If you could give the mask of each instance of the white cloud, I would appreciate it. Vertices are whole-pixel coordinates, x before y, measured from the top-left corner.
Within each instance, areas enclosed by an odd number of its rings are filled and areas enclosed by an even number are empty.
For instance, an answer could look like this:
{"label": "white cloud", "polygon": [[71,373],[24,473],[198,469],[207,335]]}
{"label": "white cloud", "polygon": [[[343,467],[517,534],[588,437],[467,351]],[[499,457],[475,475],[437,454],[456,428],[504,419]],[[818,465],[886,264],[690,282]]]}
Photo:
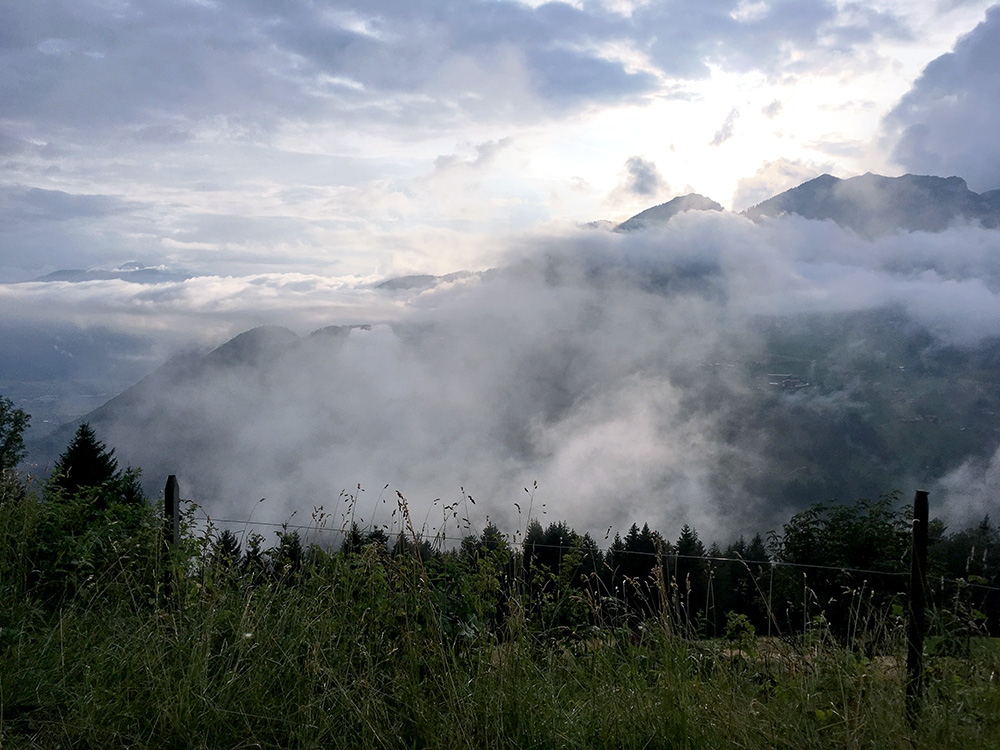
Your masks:
{"label": "white cloud", "polygon": [[935,512],[935,517],[940,517],[957,530],[980,522],[988,515],[995,521],[1000,497],[1000,449],[986,460],[969,460],[942,478],[932,492],[937,499],[941,495],[940,512]]}

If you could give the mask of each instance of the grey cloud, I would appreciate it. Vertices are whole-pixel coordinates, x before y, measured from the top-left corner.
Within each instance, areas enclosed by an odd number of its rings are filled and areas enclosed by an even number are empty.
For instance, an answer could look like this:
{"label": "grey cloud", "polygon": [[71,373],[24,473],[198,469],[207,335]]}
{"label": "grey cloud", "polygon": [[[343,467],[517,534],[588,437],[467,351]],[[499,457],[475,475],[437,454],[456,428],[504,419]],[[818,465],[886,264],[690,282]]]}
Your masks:
{"label": "grey cloud", "polygon": [[717,132],[714,135],[709,145],[718,146],[726,142],[732,137],[736,120],[739,115],[739,111],[734,107],[729,113]]}
{"label": "grey cloud", "polygon": [[[0,261],[0,275],[7,277],[30,277],[61,268],[83,268],[104,263],[119,264],[133,259],[149,250],[155,234],[155,222],[146,215],[148,207],[140,202],[124,200],[118,196],[75,194],[55,190],[9,188],[0,190],[0,245],[4,248]],[[159,259],[155,251],[151,257]]]}
{"label": "grey cloud", "polygon": [[165,123],[140,127],[133,132],[133,138],[137,141],[143,143],[177,145],[190,142],[194,139],[194,134],[188,129]]}
{"label": "grey cloud", "polygon": [[1000,188],[1000,142],[996,137],[996,124],[1000,116],[1000,6],[995,6],[987,12],[986,19],[969,33],[958,40],[953,50],[929,63],[912,88],[882,121],[886,142],[893,147],[892,155],[907,171],[945,176],[958,175],[966,179],[973,190],[982,191]]}
{"label": "grey cloud", "polygon": [[637,196],[645,197],[654,196],[667,189],[668,185],[652,161],[647,160],[640,156],[632,156],[626,161],[625,172],[625,182],[623,186],[626,191]]}
{"label": "grey cloud", "polygon": [[[51,3],[41,12],[38,4],[19,6],[4,16],[14,23],[11,42],[2,54],[6,73],[0,77],[0,90],[9,114],[81,128],[148,122],[151,118],[242,114],[268,124],[275,108],[307,108],[308,100],[294,94],[295,88],[280,79],[287,62],[266,45],[259,44],[259,21],[231,4],[214,9],[193,3],[106,6],[85,1],[77,3]],[[46,54],[43,42],[54,37],[64,40],[63,54]]]}
{"label": "grey cloud", "polygon": [[848,52],[857,45],[869,42],[878,36],[885,38],[900,40],[912,40],[913,36],[912,31],[897,17],[885,10],[878,10],[865,3],[844,3],[839,9],[840,15],[846,20],[840,25],[830,29],[829,47],[833,51]]}
{"label": "grey cloud", "polygon": [[808,147],[822,153],[838,157],[859,157],[863,155],[868,144],[857,140],[823,139],[807,143]]}
{"label": "grey cloud", "polygon": [[497,140],[483,142],[476,145],[477,156],[475,161],[476,165],[482,165],[491,163],[499,153],[510,145],[512,141],[509,137]]}
{"label": "grey cloud", "polygon": [[[857,5],[838,8],[838,4],[824,1],[800,2],[793,0],[769,2],[761,14],[742,20],[732,17],[740,3],[686,3],[682,10],[674,4],[652,3],[635,17],[636,22],[657,30],[659,36],[671,21],[675,30],[662,36],[654,46],[657,61],[667,72],[671,62],[713,61],[737,71],[763,70],[771,73],[822,66],[851,52],[855,47],[869,43],[874,37],[907,38],[911,33],[901,20],[888,12],[874,12]],[[692,65],[687,74],[696,74]],[[677,17],[682,11],[685,18]]]}
{"label": "grey cloud", "polygon": [[18,137],[11,135],[0,129],[0,156],[4,156],[16,154],[24,151],[28,149],[30,144]]}
{"label": "grey cloud", "polygon": [[22,219],[60,221],[72,219],[101,217],[134,211],[141,204],[122,200],[116,196],[72,194],[62,191],[32,188],[28,190],[9,192],[5,198],[7,209],[5,213],[8,217],[16,216]]}
{"label": "grey cloud", "polygon": [[[187,137],[187,122],[213,118],[231,119],[256,137],[267,138],[279,121],[289,119],[373,122],[377,126],[431,127],[453,120],[458,112],[474,118],[535,118],[545,113],[570,111],[597,102],[630,101],[661,91],[660,76],[689,78],[706,76],[708,61],[739,69],[775,70],[788,63],[790,51],[805,48],[839,54],[866,40],[862,29],[891,34],[893,26],[863,13],[837,15],[833,2],[788,0],[771,3],[765,16],[744,24],[731,17],[737,2],[649,3],[625,17],[594,4],[578,8],[558,2],[533,8],[516,2],[375,2],[329,6],[296,0],[280,4],[233,2],[105,6],[95,2],[53,2],[43,6],[30,2],[7,7],[0,56],[0,94],[8,116],[77,129],[144,125],[141,137],[176,141]],[[633,71],[599,51],[608,45],[620,45],[647,54],[658,71]]]}
{"label": "grey cloud", "polygon": [[670,186],[652,161],[638,155],[628,157],[620,174],[618,183],[607,196],[606,203],[616,209],[625,207],[631,210],[639,203],[645,207],[670,192]]}
{"label": "grey cloud", "polygon": [[440,155],[434,160],[435,172],[441,172],[456,168],[476,170],[489,166],[495,159],[499,153],[509,146],[512,142],[510,138],[482,142],[474,146],[475,158],[467,159],[457,154]]}
{"label": "grey cloud", "polygon": [[667,75],[688,78],[706,77],[709,71],[707,63],[714,62],[736,70],[776,69],[786,62],[787,48],[816,47],[820,29],[837,18],[834,3],[822,1],[810,2],[789,2],[785,0],[769,3],[765,12],[751,20],[741,21],[732,16],[739,6],[739,2],[702,3],[694,0],[678,3],[651,3],[636,10],[630,19],[639,36],[647,42],[649,50],[658,67]]}
{"label": "grey cloud", "polygon": [[301,237],[307,235],[313,224],[307,220],[289,216],[245,216],[222,214],[190,214],[182,220],[171,234],[171,238],[179,242],[198,243],[233,243],[258,242],[269,244],[280,243],[290,237]]}
{"label": "grey cloud", "polygon": [[[574,102],[629,96],[654,84],[645,74],[626,73],[619,65],[554,42],[586,40],[594,20],[579,11],[555,8],[528,9],[515,3],[460,3],[450,8],[435,4],[359,5],[356,15],[372,18],[377,34],[362,34],[328,19],[329,8],[297,1],[275,6],[224,2],[206,6],[193,4],[124,6],[113,13],[96,4],[75,3],[54,21],[26,6],[12,9],[0,89],[9,113],[75,126],[128,124],[163,115],[202,118],[210,116],[238,117],[267,132],[276,118],[348,117],[374,105],[382,118],[391,113],[379,102],[389,95],[411,116],[421,112],[422,102],[408,103],[408,96],[422,93],[438,100],[466,93],[445,90],[451,69],[467,61],[498,59],[511,51],[537,92],[573,107]],[[504,102],[504,88],[477,89],[483,82],[470,79],[469,84],[488,97],[479,107]],[[63,54],[46,54],[43,43],[54,36],[65,40]],[[361,86],[324,88],[323,77],[346,78]]]}
{"label": "grey cloud", "polygon": [[645,72],[634,73],[624,70],[621,64],[578,52],[558,50],[535,50],[529,57],[533,71],[538,77],[538,93],[550,101],[573,103],[583,101],[603,102],[632,100],[644,93],[654,93],[657,88],[657,77]]}

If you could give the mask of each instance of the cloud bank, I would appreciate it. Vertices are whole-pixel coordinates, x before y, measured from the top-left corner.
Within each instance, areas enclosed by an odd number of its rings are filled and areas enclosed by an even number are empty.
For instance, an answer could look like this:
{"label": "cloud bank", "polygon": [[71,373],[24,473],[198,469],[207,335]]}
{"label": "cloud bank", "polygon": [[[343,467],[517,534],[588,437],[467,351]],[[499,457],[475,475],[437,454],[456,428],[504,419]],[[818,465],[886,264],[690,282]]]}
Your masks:
{"label": "cloud bank", "polygon": [[[97,424],[123,460],[158,474],[178,473],[187,494],[216,518],[281,519],[316,506],[337,507],[340,491],[399,489],[409,498],[416,515],[433,526],[442,504],[461,498],[462,488],[477,499],[475,524],[488,515],[508,529],[524,528],[524,488],[538,483],[535,508],[594,532],[645,520],[668,533],[687,521],[710,539],[780,524],[792,510],[814,501],[818,478],[808,476],[773,430],[804,430],[802,445],[817,438],[807,430],[826,430],[822,452],[850,454],[851,435],[864,436],[866,382],[918,367],[924,352],[950,347],[973,352],[1000,339],[1000,233],[976,228],[892,235],[870,241],[831,223],[788,217],[756,225],[731,213],[691,211],[677,216],[661,229],[619,234],[590,229],[526,235],[505,262],[492,270],[445,279],[416,278],[391,285],[346,285],[300,276],[189,279],[133,289],[122,282],[0,286],[0,307],[42,315],[50,294],[75,300],[81,319],[136,330],[148,304],[175,327],[203,320],[279,321],[304,334],[320,325],[375,323],[303,337],[274,334],[245,365],[192,370],[132,405],[129,417]],[[833,362],[825,387],[777,397],[767,384],[775,333],[816,315],[832,321],[866,314],[876,324],[830,338],[823,362]],[[357,511],[366,523],[392,523],[390,506],[367,497]],[[876,462],[865,486],[846,484],[850,491],[885,492]],[[922,341],[916,352],[894,351],[895,341]],[[809,363],[785,364],[808,380]],[[976,508],[989,499],[979,497],[951,503]]]}

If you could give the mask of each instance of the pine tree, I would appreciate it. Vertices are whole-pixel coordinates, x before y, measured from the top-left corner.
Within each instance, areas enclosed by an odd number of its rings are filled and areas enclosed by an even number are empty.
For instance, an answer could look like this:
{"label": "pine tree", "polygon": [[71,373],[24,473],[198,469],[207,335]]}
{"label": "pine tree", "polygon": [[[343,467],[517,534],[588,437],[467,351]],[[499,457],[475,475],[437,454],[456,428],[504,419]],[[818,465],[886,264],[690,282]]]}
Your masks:
{"label": "pine tree", "polygon": [[703,559],[706,553],[704,545],[699,539],[697,530],[684,523],[676,544],[676,555],[674,565],[674,574],[678,592],[680,609],[686,625],[694,632],[698,629],[700,618],[705,617],[706,589],[708,571],[707,562]]}
{"label": "pine tree", "polygon": [[145,502],[138,471],[131,468],[119,472],[113,448],[109,449],[97,437],[88,423],[79,425],[72,441],[56,463],[51,483],[53,487],[69,497],[89,488],[101,488],[95,495],[95,506],[100,509],[112,503],[135,505]]}
{"label": "pine tree", "polygon": [[99,441],[89,423],[83,423],[78,428],[68,447],[60,456],[54,470],[54,484],[68,495],[74,495],[82,488],[99,487],[117,477],[117,461],[114,456],[114,449],[107,449],[104,443]]}

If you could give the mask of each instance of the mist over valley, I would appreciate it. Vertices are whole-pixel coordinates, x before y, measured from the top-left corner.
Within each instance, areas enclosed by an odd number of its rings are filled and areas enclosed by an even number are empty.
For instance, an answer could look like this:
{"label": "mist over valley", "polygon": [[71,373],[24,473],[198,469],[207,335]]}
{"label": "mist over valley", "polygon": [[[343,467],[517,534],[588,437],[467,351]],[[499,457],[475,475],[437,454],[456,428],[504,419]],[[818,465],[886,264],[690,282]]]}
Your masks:
{"label": "mist over valley", "polygon": [[710,540],[769,531],[812,503],[930,490],[935,515],[960,526],[997,514],[1000,308],[1000,6],[990,0],[869,6],[820,0],[796,2],[649,3],[636,0],[472,0],[446,7],[426,2],[149,3],[52,2],[4,7],[0,76],[0,395],[31,415],[25,471],[45,477],[80,422],[88,420],[123,464],[142,468],[146,492],[156,496],[170,473],[210,517],[278,523],[345,506],[352,495],[365,525],[390,524],[394,492],[406,496],[417,520],[437,529],[443,506],[475,497],[474,527],[492,519],[508,533],[524,528],[528,515],[567,521],[596,538],[644,521],[671,537],[686,522]]}
{"label": "mist over valley", "polygon": [[[359,517],[368,525],[391,524],[391,492],[402,491],[430,529],[442,526],[437,507],[468,494],[476,499],[479,526],[488,518],[511,531],[526,525],[525,487],[536,487],[534,511],[596,533],[642,521],[667,530],[690,523],[711,539],[769,530],[809,504],[931,488],[940,516],[967,523],[989,512],[999,463],[1000,247],[995,212],[969,216],[954,180],[908,177],[885,181],[880,232],[869,231],[877,215],[853,190],[871,191],[872,176],[839,182],[841,202],[818,205],[814,188],[836,178],[815,180],[739,216],[703,199],[676,211],[668,203],[610,231],[591,227],[520,236],[504,262],[488,270],[393,278],[344,291],[383,317],[309,328],[268,325],[251,328],[219,347],[182,352],[107,403],[33,443],[32,459],[41,467],[59,454],[79,421],[88,421],[125,464],[142,467],[148,490],[158,492],[167,473],[179,475],[186,495],[214,518],[282,521],[322,505],[330,511],[360,487]],[[910,192],[915,181],[929,188],[919,206],[900,203],[892,189]],[[182,295],[191,278],[152,285],[159,297]],[[931,214],[937,231],[912,231],[911,223]],[[824,220],[795,214],[806,203]]]}

